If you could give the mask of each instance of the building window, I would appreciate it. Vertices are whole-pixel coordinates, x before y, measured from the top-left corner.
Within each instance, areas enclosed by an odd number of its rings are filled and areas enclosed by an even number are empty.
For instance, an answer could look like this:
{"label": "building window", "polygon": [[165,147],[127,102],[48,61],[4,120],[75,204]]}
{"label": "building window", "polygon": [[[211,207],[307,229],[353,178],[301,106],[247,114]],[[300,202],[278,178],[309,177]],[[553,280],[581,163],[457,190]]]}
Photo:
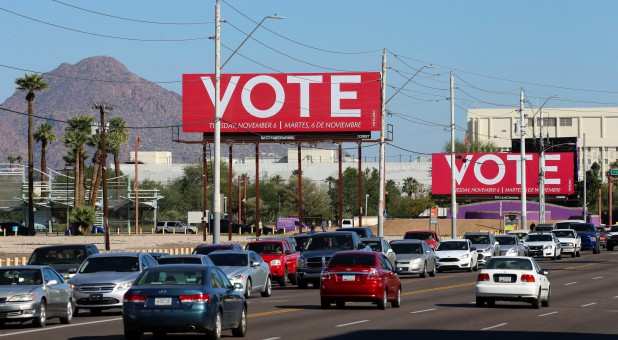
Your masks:
{"label": "building window", "polygon": [[560,126],[564,126],[571,127],[572,125],[572,118],[560,118]]}
{"label": "building window", "polygon": [[588,165],[592,164],[591,163],[591,159],[586,160],[588,161]]}
{"label": "building window", "polygon": [[556,118],[543,118],[543,125],[546,126],[551,127],[555,127],[557,122],[556,123]]}
{"label": "building window", "polygon": [[606,165],[609,164],[609,160],[607,159],[605,159],[605,163]]}

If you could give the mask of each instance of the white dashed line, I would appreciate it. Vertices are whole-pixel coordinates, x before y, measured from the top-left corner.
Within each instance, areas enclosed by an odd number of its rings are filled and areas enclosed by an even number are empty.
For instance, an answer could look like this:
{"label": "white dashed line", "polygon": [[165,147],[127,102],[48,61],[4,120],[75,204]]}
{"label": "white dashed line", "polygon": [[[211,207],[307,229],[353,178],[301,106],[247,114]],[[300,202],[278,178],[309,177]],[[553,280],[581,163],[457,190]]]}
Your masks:
{"label": "white dashed line", "polygon": [[488,330],[504,326],[508,324],[509,323],[502,323],[500,324],[499,324],[492,326],[481,329],[482,330]]}
{"label": "white dashed line", "polygon": [[268,338],[262,340],[277,340],[282,338],[278,337],[271,337],[273,338]]}
{"label": "white dashed line", "polygon": [[595,280],[603,278],[603,276],[599,276],[601,277],[595,277],[591,279],[594,280]]}
{"label": "white dashed line", "polygon": [[539,317],[549,316],[550,315],[556,314],[559,312],[552,312],[548,313],[539,315]]}
{"label": "white dashed line", "polygon": [[61,328],[74,327],[107,322],[122,320],[122,318],[113,318],[111,319],[103,320],[76,324],[64,325],[53,327],[48,327],[40,329],[29,330],[18,332],[9,333],[5,334],[1,334],[0,337],[12,336],[15,335],[31,333],[35,332],[48,331],[59,329]]}
{"label": "white dashed line", "polygon": [[590,304],[586,304],[579,307],[586,307],[591,306],[597,304],[595,303],[588,303]]}
{"label": "white dashed line", "polygon": [[437,309],[435,308],[431,309],[429,309],[416,311],[410,312],[410,314],[414,314],[426,312],[433,311]]}
{"label": "white dashed line", "polygon": [[347,326],[361,323],[367,322],[370,320],[360,320],[362,321],[358,321],[344,324],[336,325],[336,327],[343,327]]}
{"label": "white dashed line", "polygon": [[565,286],[574,285],[572,284],[576,284],[579,282],[572,282],[564,284]]}

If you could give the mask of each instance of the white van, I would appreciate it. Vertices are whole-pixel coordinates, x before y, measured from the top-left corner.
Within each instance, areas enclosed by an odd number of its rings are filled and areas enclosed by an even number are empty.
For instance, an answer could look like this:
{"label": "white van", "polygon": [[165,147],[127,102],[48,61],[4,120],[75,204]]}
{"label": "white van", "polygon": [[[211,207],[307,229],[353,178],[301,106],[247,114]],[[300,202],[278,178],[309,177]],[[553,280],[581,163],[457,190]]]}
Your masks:
{"label": "white van", "polygon": [[342,223],[341,227],[354,227],[354,219],[342,219]]}

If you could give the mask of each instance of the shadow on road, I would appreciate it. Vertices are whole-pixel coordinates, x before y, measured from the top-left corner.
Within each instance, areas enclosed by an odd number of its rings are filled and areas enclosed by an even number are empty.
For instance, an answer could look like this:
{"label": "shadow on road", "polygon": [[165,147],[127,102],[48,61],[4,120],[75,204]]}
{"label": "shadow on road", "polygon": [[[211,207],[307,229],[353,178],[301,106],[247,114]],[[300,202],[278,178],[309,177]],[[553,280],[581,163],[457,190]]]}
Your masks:
{"label": "shadow on road", "polygon": [[595,334],[584,334],[553,332],[523,332],[475,331],[469,331],[455,330],[457,331],[412,329],[404,330],[383,330],[368,330],[352,332],[342,335],[320,338],[323,339],[353,340],[368,339],[410,339],[414,338],[437,339],[477,340],[482,339],[519,340],[523,339],[530,340],[540,339],[545,340],[549,339],[576,340],[587,338],[593,338],[596,340],[604,340],[615,339],[617,335]]}

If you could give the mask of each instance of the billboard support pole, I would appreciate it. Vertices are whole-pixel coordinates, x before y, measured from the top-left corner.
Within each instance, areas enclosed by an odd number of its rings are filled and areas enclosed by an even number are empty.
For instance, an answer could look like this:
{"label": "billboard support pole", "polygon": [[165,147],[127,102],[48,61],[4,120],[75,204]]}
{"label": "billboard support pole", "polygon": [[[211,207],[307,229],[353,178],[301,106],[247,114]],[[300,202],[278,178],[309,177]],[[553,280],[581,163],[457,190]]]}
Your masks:
{"label": "billboard support pole", "polygon": [[451,133],[451,228],[452,238],[457,238],[457,214],[456,191],[456,175],[455,171],[456,167],[455,146],[455,117],[454,90],[454,80],[453,73],[451,70],[450,75],[450,99],[451,127],[450,125]]}

